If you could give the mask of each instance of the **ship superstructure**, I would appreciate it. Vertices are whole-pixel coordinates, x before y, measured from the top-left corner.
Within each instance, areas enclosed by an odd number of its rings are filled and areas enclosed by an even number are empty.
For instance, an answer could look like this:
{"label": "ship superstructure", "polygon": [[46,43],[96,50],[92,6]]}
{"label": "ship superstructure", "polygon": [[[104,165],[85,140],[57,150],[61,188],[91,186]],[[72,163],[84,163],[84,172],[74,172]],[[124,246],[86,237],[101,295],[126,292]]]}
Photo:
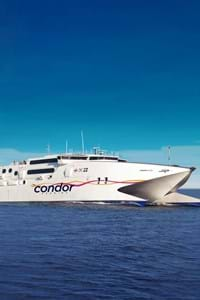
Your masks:
{"label": "ship superstructure", "polygon": [[34,158],[18,162],[15,161],[9,165],[0,167],[0,202],[55,202],[59,201],[70,202],[99,202],[116,202],[131,203],[139,205],[152,204],[198,204],[200,200],[186,196],[180,196],[176,193],[177,189],[187,181],[191,174],[194,168],[186,168],[178,166],[161,165],[157,164],[132,163],[120,158],[119,156],[105,154],[96,152],[95,154],[80,154],[70,153],[51,155],[47,155],[43,157]]}

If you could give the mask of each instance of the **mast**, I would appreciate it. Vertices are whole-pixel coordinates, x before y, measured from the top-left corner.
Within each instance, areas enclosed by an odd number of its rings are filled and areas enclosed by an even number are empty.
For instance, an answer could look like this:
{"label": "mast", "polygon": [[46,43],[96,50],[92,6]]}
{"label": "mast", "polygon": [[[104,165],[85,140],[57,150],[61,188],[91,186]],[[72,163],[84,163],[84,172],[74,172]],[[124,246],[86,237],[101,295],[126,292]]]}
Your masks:
{"label": "mast", "polygon": [[47,148],[47,153],[50,154],[50,143],[48,143]]}
{"label": "mast", "polygon": [[85,151],[84,150],[84,140],[83,131],[81,131],[81,135],[82,149],[82,153],[83,155]]}
{"label": "mast", "polygon": [[171,159],[171,146],[168,146],[168,165],[170,165]]}
{"label": "mast", "polygon": [[68,151],[68,140],[66,138],[65,147],[65,152],[67,155]]}

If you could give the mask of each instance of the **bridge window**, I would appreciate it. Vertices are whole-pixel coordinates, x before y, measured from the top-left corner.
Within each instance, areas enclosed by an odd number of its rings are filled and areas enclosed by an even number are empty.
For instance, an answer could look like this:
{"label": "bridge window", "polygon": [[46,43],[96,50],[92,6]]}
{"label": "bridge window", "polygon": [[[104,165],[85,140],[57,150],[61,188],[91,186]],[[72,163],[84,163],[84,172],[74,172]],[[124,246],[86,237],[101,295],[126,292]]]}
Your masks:
{"label": "bridge window", "polygon": [[75,156],[71,156],[70,159],[79,160],[86,160],[87,158],[88,157]]}
{"label": "bridge window", "polygon": [[30,165],[39,164],[44,164],[53,163],[57,163],[58,161],[58,159],[56,158],[50,158],[48,159],[31,160],[30,162]]}
{"label": "bridge window", "polygon": [[100,157],[96,156],[92,156],[91,155],[90,160],[113,160],[118,161],[118,157],[112,157],[98,156]]}
{"label": "bridge window", "polygon": [[83,156],[79,155],[81,156],[58,156],[59,161],[61,159],[65,159],[80,160],[87,160],[88,157],[87,156]]}

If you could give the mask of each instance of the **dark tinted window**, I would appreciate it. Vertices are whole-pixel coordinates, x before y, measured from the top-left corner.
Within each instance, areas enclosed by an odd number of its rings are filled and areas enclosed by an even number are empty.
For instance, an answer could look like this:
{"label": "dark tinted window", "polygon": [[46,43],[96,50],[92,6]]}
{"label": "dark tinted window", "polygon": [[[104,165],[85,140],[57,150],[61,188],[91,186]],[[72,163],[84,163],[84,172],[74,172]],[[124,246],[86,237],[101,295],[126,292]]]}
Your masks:
{"label": "dark tinted window", "polygon": [[9,171],[7,172],[11,173],[12,172],[12,168],[9,168]]}
{"label": "dark tinted window", "polygon": [[40,174],[49,173],[53,173],[54,172],[54,168],[49,168],[47,169],[40,169],[28,170],[27,173],[28,175],[35,174]]}
{"label": "dark tinted window", "polygon": [[79,160],[86,160],[87,158],[88,157],[75,156],[71,156],[70,159]]}
{"label": "dark tinted window", "polygon": [[18,175],[18,171],[15,171],[14,174],[16,177]]}
{"label": "dark tinted window", "polygon": [[118,160],[118,158],[116,157],[110,157],[98,156],[100,157],[95,156],[94,157],[90,157],[90,160]]}
{"label": "dark tinted window", "polygon": [[58,156],[58,159],[67,159],[82,160],[87,160],[87,156]]}
{"label": "dark tinted window", "polygon": [[30,165],[37,164],[53,163],[57,163],[58,159],[57,161],[57,158],[49,158],[51,159],[46,159],[34,160],[30,161]]}
{"label": "dark tinted window", "polygon": [[2,172],[3,174],[6,173],[6,169],[3,169]]}

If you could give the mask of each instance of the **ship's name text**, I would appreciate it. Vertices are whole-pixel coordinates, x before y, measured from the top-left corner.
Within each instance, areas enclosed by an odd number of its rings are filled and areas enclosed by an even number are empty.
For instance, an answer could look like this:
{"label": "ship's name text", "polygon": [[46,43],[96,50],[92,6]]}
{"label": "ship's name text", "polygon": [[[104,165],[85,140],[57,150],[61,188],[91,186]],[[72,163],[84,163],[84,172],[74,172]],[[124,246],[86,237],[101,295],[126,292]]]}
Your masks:
{"label": "ship's name text", "polygon": [[61,183],[60,184],[52,185],[43,185],[39,186],[39,185],[34,187],[34,192],[37,193],[43,193],[60,192],[71,192],[73,185]]}

